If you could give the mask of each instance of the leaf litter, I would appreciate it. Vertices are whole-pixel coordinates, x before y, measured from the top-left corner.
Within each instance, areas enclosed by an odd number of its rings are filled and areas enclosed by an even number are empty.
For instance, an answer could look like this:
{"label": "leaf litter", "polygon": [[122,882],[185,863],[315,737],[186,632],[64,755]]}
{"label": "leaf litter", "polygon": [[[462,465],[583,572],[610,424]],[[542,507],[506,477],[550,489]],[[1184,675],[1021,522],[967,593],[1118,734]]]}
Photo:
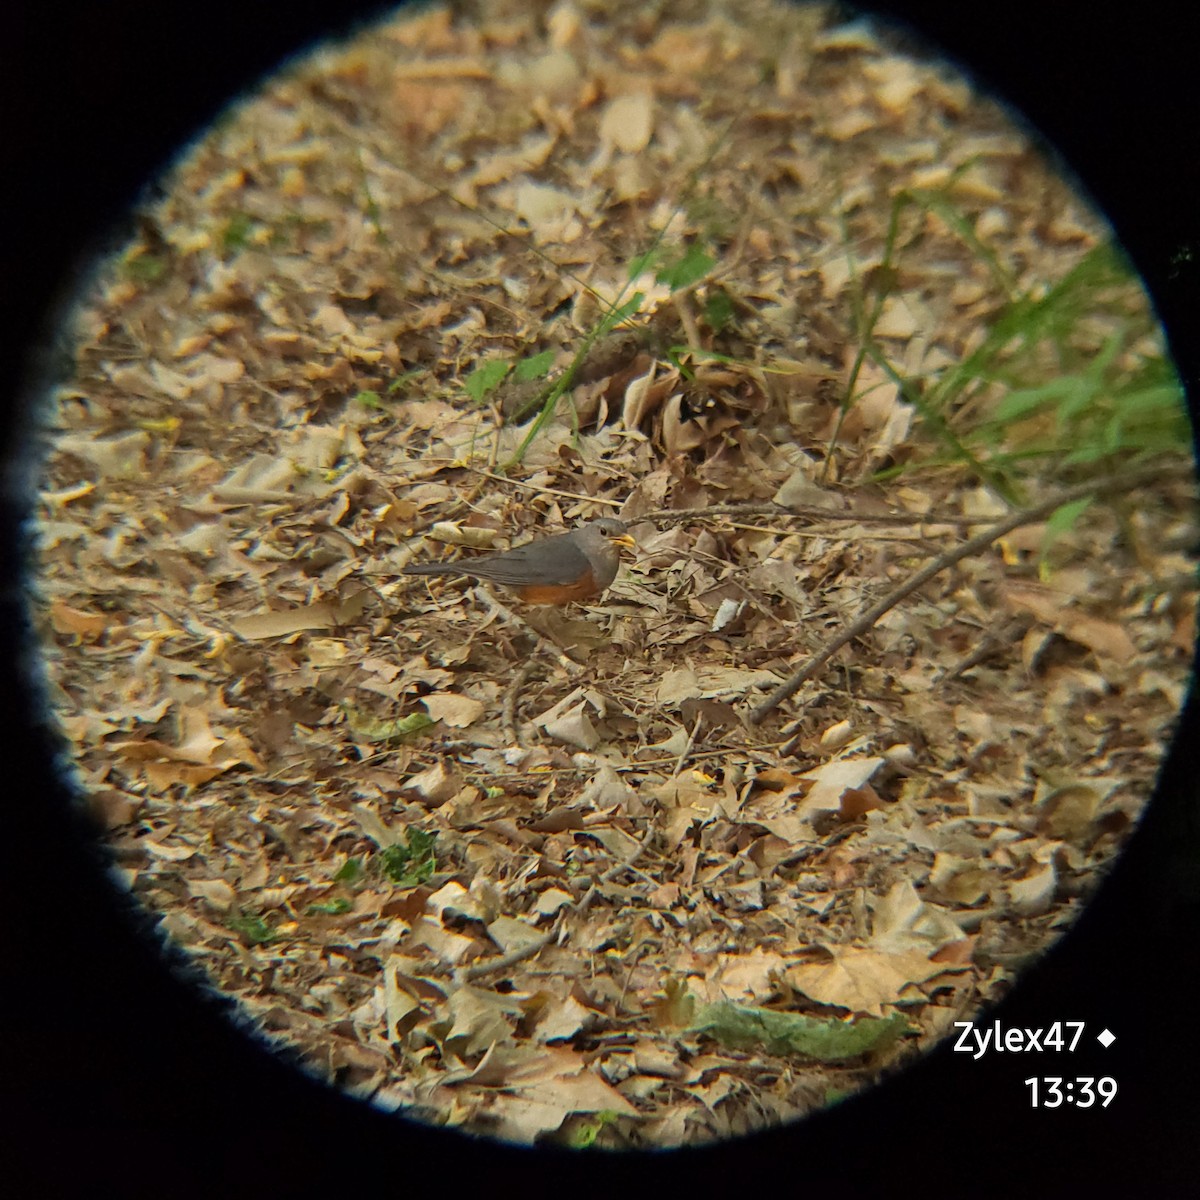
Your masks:
{"label": "leaf litter", "polygon": [[[752,726],[747,711],[879,595],[1003,505],[953,468],[875,477],[919,456],[922,419],[887,372],[860,363],[853,288],[884,263],[890,202],[904,188],[943,188],[1004,265],[996,272],[932,209],[921,218],[873,331],[911,377],[931,377],[977,350],[1012,278],[1028,289],[1064,278],[1105,233],[993,106],[952,77],[813,7],[681,2],[658,10],[563,1],[538,18],[519,3],[492,3],[481,20],[435,6],[297,62],[237,106],[176,164],[128,248],[99,273],[75,315],[75,373],[55,397],[48,439],[38,601],[53,701],[121,880],[253,1020],[340,1088],[421,1118],[519,1142],[659,1146],[701,1142],[800,1117],[908,1060],[1005,992],[1018,969],[1069,926],[1137,822],[1182,699],[1194,630],[1191,490],[1165,479],[1128,505],[1092,505],[1057,536],[1047,572],[1041,531],[1026,530],[937,578],[841,653],[785,708]],[[603,601],[581,612],[527,615],[539,636],[575,654],[575,672],[459,581],[426,587],[398,568],[451,547],[490,549],[609,511],[629,522],[640,547]],[[608,299],[627,317],[594,344]],[[1149,321],[1146,297],[1131,285],[1130,320]]]}

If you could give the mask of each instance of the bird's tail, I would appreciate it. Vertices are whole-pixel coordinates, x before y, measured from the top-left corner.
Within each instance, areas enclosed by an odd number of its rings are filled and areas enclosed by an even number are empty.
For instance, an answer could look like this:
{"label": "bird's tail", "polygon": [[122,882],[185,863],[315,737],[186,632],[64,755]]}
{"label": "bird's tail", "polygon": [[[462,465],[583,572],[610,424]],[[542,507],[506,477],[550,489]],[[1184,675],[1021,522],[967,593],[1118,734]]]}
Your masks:
{"label": "bird's tail", "polygon": [[402,568],[400,573],[407,575],[418,575],[432,576],[465,574],[464,568],[455,564],[411,564]]}

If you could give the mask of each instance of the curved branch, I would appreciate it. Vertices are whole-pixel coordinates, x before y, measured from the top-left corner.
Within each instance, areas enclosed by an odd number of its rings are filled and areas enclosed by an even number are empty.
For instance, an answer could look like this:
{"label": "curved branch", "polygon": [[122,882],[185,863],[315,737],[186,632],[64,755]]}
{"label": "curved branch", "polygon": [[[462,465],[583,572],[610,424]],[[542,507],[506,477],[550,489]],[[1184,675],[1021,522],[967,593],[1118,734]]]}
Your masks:
{"label": "curved branch", "polygon": [[773,692],[749,714],[750,723],[758,724],[780,704],[791,697],[842,647],[871,628],[883,615],[934,577],[960,561],[986,548],[994,541],[1020,527],[1043,519],[1065,504],[1092,496],[1124,490],[1142,483],[1177,477],[1193,478],[1195,473],[1191,465],[1172,468],[1156,464],[1067,488],[1039,504],[1016,512],[935,559],[868,609],[830,642],[802,668]]}

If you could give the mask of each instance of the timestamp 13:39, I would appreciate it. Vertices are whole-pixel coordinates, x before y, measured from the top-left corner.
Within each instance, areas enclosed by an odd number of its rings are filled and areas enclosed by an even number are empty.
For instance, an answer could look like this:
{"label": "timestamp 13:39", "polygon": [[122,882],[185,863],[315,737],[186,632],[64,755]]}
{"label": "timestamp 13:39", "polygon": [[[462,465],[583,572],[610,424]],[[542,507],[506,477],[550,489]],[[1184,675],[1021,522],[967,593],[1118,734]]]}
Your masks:
{"label": "timestamp 13:39", "polygon": [[1111,1077],[1078,1077],[1074,1079],[1066,1079],[1062,1077],[1032,1077],[1022,1081],[1030,1090],[1031,1107],[1036,1108],[1055,1108],[1065,1104],[1079,1108],[1088,1108],[1098,1104],[1105,1109],[1116,1095],[1118,1088],[1116,1080]]}

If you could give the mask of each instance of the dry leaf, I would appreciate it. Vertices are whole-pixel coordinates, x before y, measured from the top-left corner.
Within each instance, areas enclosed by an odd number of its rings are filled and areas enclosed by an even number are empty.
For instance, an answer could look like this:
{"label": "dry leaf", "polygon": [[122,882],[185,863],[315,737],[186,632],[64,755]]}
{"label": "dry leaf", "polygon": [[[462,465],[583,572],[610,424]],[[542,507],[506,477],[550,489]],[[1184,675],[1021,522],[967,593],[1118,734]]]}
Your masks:
{"label": "dry leaf", "polygon": [[434,720],[438,720],[453,728],[464,728],[477,721],[484,711],[484,705],[478,700],[456,693],[442,692],[423,697],[421,702]]}

